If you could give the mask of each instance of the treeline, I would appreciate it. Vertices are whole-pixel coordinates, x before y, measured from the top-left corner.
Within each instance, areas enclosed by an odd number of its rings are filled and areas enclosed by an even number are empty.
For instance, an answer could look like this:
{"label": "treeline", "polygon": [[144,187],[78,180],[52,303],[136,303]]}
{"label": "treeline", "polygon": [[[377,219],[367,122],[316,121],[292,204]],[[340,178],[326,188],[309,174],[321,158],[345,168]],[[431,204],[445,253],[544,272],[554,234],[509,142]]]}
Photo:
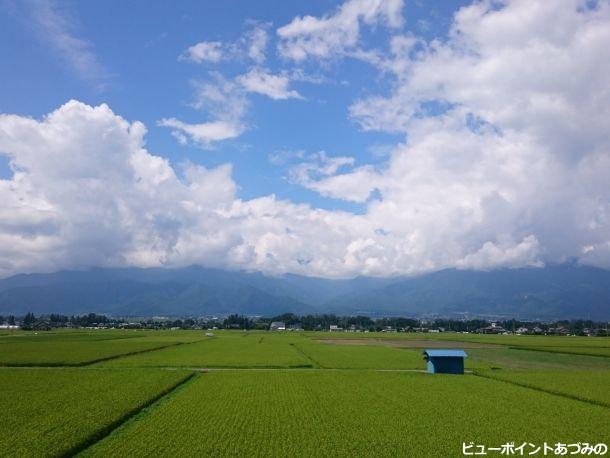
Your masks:
{"label": "treeline", "polygon": [[13,315],[4,317],[0,315],[0,324],[6,324],[12,326],[18,325],[25,330],[31,330],[37,328],[83,327],[102,326],[110,324],[115,324],[123,322],[123,320],[119,320],[108,317],[104,315],[100,315],[93,313],[77,316],[74,315],[70,316],[58,314],[43,315],[38,317],[29,311],[24,317],[17,318]]}
{"label": "treeline", "polygon": [[[154,318],[136,319],[115,318],[93,313],[69,316],[60,314],[36,316],[32,313],[27,313],[24,317],[0,316],[0,325],[19,326],[26,330],[41,330],[66,327],[131,328],[142,329],[224,329],[261,330],[269,329],[272,323],[283,323],[286,330],[328,331],[332,328],[337,331],[356,332],[481,332],[481,329],[489,329],[492,322],[479,319],[463,320],[438,318],[426,320],[401,317],[390,317],[374,318],[366,316],[341,316],[333,314],[307,315],[299,315],[288,313],[270,317],[252,317],[236,314],[218,318],[205,317],[201,318]],[[494,321],[492,329],[504,332],[515,332],[535,334],[608,335],[608,323],[589,320],[562,320],[551,322],[529,321],[512,319]]]}
{"label": "treeline", "polygon": [[[329,330],[331,325],[337,326],[343,330],[348,331],[352,330],[361,331],[379,332],[383,331],[412,332],[476,332],[491,325],[491,321],[479,319],[464,320],[440,318],[424,320],[420,319],[399,317],[391,317],[373,318],[366,316],[339,316],[332,314],[298,316],[294,314],[289,313],[267,318],[259,318],[251,324],[259,328],[269,327],[272,322],[284,322],[287,328],[299,327],[305,330]],[[591,333],[597,335],[606,335],[608,323],[589,320],[560,320],[551,322],[529,321],[510,319],[508,320],[499,320],[492,322],[498,327],[504,328],[508,332],[515,332],[521,329],[527,329],[531,333],[554,334],[566,334],[582,335]]]}

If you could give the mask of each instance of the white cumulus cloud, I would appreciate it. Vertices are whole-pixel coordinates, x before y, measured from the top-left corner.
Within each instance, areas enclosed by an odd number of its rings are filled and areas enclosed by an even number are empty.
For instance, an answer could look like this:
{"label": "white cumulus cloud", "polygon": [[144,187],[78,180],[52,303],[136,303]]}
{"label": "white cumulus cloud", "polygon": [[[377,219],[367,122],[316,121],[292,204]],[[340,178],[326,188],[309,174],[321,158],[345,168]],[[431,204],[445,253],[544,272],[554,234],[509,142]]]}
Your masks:
{"label": "white cumulus cloud", "polygon": [[384,25],[391,28],[396,28],[402,25],[403,21],[402,16],[403,0],[349,0],[344,3],[332,14],[319,18],[311,16],[296,17],[288,24],[276,30],[280,41],[278,47],[280,54],[285,57],[299,62],[309,57],[318,58],[327,58],[343,54],[347,51],[354,50],[359,43],[361,23],[369,26]]}
{"label": "white cumulus cloud", "polygon": [[[394,37],[378,63],[381,78],[389,78],[390,89],[355,101],[349,115],[361,129],[399,132],[404,140],[388,149],[381,164],[357,163],[352,156],[282,152],[270,156],[271,161],[287,168],[289,179],[328,197],[361,203],[361,212],[329,211],[267,195],[246,201],[237,196],[230,163],[211,169],[184,163],[179,172],[165,159],[146,151],[144,125],[123,119],[105,105],[93,107],[73,100],[39,120],[10,114],[0,115],[0,154],[7,155],[13,176],[0,182],[0,274],[90,266],[178,266],[190,264],[331,277],[409,275],[451,267],[483,269],[540,265],[571,260],[610,268],[610,90],[610,5],[606,3],[517,0],[509,2],[478,2],[457,11],[447,39],[427,41],[407,35]],[[223,122],[244,128],[245,88],[219,76],[197,86],[194,106],[206,112],[205,128],[170,118],[161,121],[180,135],[204,145],[232,132]],[[342,16],[344,9],[365,3],[352,0],[322,19],[296,21],[294,31]],[[358,21],[390,21],[389,7],[370,16],[358,12]],[[308,54],[314,41],[293,39]]]}
{"label": "white cumulus cloud", "polygon": [[293,98],[301,99],[303,98],[297,91],[289,89],[290,80],[287,76],[281,75],[274,75],[262,69],[254,68],[248,72],[237,77],[237,82],[242,85],[246,91],[256,93],[267,96],[275,100],[281,100]]}
{"label": "white cumulus cloud", "polygon": [[196,63],[209,62],[219,62],[223,57],[222,43],[217,41],[209,42],[200,42],[188,48],[179,56],[179,60],[183,60]]}
{"label": "white cumulus cloud", "polygon": [[243,132],[243,128],[239,125],[235,125],[225,121],[217,121],[195,124],[189,124],[173,118],[164,118],[158,122],[158,126],[168,127],[174,129],[173,131],[179,142],[183,144],[187,143],[189,138],[195,143],[205,148],[210,147],[213,143],[237,137]]}

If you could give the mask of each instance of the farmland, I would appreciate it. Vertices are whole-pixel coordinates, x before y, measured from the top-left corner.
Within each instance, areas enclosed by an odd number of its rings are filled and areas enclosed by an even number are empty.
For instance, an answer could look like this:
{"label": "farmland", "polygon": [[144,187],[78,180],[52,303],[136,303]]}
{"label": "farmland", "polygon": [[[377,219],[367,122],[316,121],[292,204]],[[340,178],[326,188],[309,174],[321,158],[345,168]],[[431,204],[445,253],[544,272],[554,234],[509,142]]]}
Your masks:
{"label": "farmland", "polygon": [[[506,442],[610,442],[610,401],[607,388],[610,384],[610,338],[488,336],[451,333],[431,335],[422,334],[346,333],[214,331],[213,337],[201,331],[155,331],[77,330],[45,333],[10,332],[0,338],[0,424],[0,456],[110,456],[120,451],[120,456],[462,456],[462,443],[472,441],[494,447]],[[469,355],[464,376],[426,374],[421,351],[427,347],[464,347]],[[444,433],[431,436],[438,429]]]}
{"label": "farmland", "polygon": [[610,407],[610,371],[590,371],[586,372],[566,371],[480,371],[476,374],[528,387],[532,387],[544,391],[558,394]]}
{"label": "farmland", "polygon": [[16,456],[48,456],[65,454],[78,449],[133,412],[174,387],[191,375],[187,372],[153,371],[105,371],[70,369],[5,369],[0,369],[0,404],[2,408],[2,427],[0,431],[0,454],[5,455],[7,451]]}
{"label": "farmland", "polygon": [[148,352],[110,361],[107,365],[122,367],[165,367],[169,366],[188,367],[231,367],[254,368],[259,367],[274,368],[311,367],[311,362],[293,347],[288,336],[284,339],[271,335],[236,333],[209,338],[204,341],[168,348],[155,352]]}
{"label": "farmland", "polygon": [[[610,439],[606,430],[610,415],[607,409],[553,396],[519,387],[474,377],[429,376],[417,373],[341,372],[223,372],[202,374],[168,402],[134,422],[129,423],[112,435],[89,450],[91,456],[105,456],[120,447],[127,453],[161,456],[214,454],[244,456],[262,443],[266,451],[262,455],[301,456],[369,456],[377,454],[393,456],[413,456],[424,450],[428,456],[459,456],[463,439],[495,444],[523,440],[542,442],[549,439],[565,441]],[[527,436],[515,419],[521,416],[522,406],[512,400],[527,397],[532,412],[546,410],[552,405],[553,420],[547,415],[529,415]],[[445,432],[431,440],[428,431],[436,425],[444,425]],[[225,402],[232,394],[238,398],[232,402]],[[160,442],[153,439],[159,433],[164,437]],[[187,437],[197,437],[196,441],[182,441]],[[596,431],[606,431],[602,437]]]}

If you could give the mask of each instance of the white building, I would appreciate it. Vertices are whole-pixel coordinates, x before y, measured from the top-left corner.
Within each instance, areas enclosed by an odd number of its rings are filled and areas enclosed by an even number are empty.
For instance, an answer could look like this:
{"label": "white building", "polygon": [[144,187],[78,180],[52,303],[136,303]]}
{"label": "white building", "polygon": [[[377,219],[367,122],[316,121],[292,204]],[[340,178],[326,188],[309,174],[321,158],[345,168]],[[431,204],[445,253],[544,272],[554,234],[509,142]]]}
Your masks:
{"label": "white building", "polygon": [[284,322],[272,322],[269,329],[272,331],[282,331],[286,330],[286,326]]}

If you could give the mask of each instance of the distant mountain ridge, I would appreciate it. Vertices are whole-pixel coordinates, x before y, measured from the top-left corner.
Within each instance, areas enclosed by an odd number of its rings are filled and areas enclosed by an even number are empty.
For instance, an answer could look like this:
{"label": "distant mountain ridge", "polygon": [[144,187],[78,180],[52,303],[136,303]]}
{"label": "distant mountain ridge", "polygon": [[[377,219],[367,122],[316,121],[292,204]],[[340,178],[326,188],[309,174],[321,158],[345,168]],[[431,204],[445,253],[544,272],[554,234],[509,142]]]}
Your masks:
{"label": "distant mountain ridge", "polygon": [[561,265],[541,268],[505,269],[487,272],[450,269],[415,277],[385,279],[362,277],[346,280],[334,280],[293,275],[271,277],[258,273],[227,271],[194,266],[176,269],[148,268],[93,269],[85,271],[63,271],[47,274],[22,274],[0,280],[0,314],[53,313],[75,314],[93,312],[124,316],[185,315],[208,315],[234,313],[253,315],[272,315],[286,312],[305,313],[324,313],[415,316],[430,315],[468,315],[549,319],[570,318],[610,319],[610,271],[598,268]]}

